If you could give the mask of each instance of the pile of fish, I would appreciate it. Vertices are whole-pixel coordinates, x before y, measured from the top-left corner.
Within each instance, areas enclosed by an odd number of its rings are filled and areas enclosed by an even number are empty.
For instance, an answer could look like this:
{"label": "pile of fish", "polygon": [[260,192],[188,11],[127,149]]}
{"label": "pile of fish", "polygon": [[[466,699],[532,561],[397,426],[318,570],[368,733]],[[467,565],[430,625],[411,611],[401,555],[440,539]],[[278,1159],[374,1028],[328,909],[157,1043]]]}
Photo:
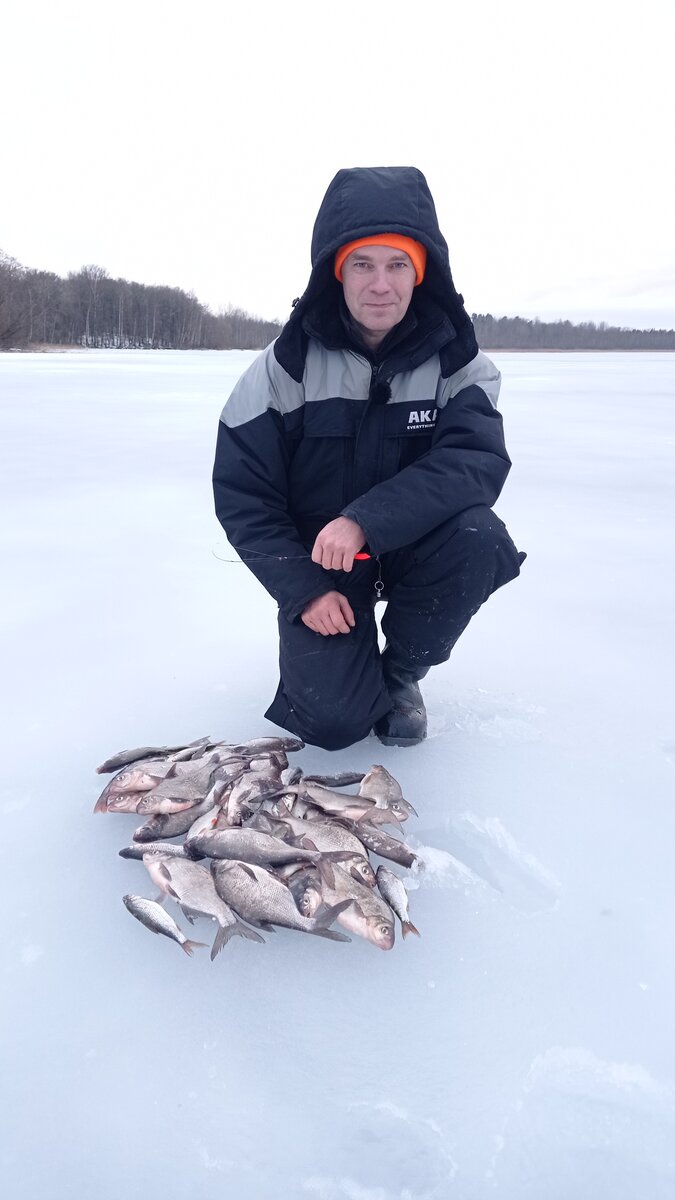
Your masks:
{"label": "pile of fish", "polygon": [[[191,925],[196,916],[207,916],[219,924],[210,959],[236,934],[262,943],[260,930],[273,931],[279,926],[345,942],[351,938],[331,927],[335,924],[385,950],[393,948],[397,915],[404,935],[419,932],[409,920],[407,894],[402,878],[383,865],[372,868],[370,853],[411,869],[417,856],[405,842],[385,831],[385,825],[397,830],[414,810],[391,774],[381,765],[372,765],[366,774],[304,775],[299,767],[289,767],[287,753],[303,749],[304,743],[293,737],[264,737],[236,745],[203,737],[187,745],[138,748],[116,754],[97,768],[98,774],[115,773],[97,800],[94,812],[139,814],[145,820],[119,855],[142,861],[159,894],[154,900],[131,894],[124,897],[126,908],[150,930],[175,940],[189,956],[202,943],[187,938],[164,907],[168,899],[176,902]],[[339,790],[358,783],[357,794]]]}

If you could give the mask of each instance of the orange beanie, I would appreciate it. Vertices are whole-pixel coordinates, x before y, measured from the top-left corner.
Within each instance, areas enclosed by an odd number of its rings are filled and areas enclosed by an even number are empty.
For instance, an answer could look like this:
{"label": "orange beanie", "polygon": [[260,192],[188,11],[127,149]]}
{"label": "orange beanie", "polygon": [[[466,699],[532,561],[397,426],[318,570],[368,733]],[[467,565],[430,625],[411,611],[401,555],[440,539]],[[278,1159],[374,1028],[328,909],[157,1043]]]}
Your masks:
{"label": "orange beanie", "polygon": [[360,247],[371,245],[384,245],[405,252],[410,258],[415,269],[416,277],[416,286],[420,284],[424,277],[427,255],[426,247],[414,239],[394,233],[385,233],[372,235],[355,240],[344,245],[336,252],[334,264],[334,272],[337,279],[342,283],[342,267],[349,254]]}

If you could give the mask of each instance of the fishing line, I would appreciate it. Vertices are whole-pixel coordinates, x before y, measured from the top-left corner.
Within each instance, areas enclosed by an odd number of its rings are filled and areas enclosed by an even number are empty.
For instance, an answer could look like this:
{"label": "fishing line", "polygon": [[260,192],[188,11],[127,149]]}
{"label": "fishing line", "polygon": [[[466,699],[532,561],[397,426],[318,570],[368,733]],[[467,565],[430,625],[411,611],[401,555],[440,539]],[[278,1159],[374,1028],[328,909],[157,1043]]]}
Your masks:
{"label": "fishing line", "polygon": [[[237,565],[245,565],[246,562],[261,559],[265,559],[277,561],[294,561],[311,559],[311,554],[307,553],[299,555],[277,555],[271,554],[246,547],[241,547],[242,552],[237,559],[222,556],[217,553],[217,548],[212,548],[212,554],[217,560]],[[354,555],[354,561],[363,561],[370,560],[372,556],[365,552],[360,552]]]}
{"label": "fishing line", "polygon": [[[243,554],[236,559],[222,557],[216,553],[216,549],[212,548],[212,553],[217,560],[232,564],[244,565],[248,562],[254,562],[263,559],[280,562],[304,560],[312,559],[310,554],[294,555],[275,555],[245,547],[241,547]],[[379,556],[375,556],[378,567],[378,576],[373,585],[378,599],[383,599],[382,595],[385,586],[382,576],[382,567]],[[371,561],[373,556],[364,551],[354,554],[354,561]]]}

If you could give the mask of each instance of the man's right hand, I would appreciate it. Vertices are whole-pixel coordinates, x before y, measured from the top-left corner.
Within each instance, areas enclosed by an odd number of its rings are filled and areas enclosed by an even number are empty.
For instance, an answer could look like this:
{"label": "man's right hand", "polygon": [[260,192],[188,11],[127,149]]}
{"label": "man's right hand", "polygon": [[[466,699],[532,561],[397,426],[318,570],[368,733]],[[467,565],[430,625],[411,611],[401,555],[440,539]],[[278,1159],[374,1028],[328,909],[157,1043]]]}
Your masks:
{"label": "man's right hand", "polygon": [[301,614],[301,618],[304,624],[313,631],[326,636],[341,633],[346,635],[355,624],[354,613],[346,597],[337,591],[331,591],[309,602]]}

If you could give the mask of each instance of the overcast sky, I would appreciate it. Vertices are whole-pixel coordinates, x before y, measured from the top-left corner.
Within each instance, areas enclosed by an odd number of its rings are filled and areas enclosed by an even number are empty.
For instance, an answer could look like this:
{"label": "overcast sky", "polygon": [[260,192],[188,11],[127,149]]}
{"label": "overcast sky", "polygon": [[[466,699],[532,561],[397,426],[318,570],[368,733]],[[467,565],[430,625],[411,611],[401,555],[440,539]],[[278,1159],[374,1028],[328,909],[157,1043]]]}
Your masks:
{"label": "overcast sky", "polygon": [[414,164],[426,174],[450,250],[454,278],[469,311],[595,319],[624,324],[675,326],[673,0],[643,0],[629,8],[617,0],[569,0],[564,4],[510,0],[461,5],[425,0],[322,3],[212,0],[119,0],[107,6],[95,0],[16,4],[2,17],[0,247],[26,265],[65,273],[92,262],[129,279],[180,286],[216,309],[229,303],[282,320],[307,282],[312,224],[326,187],[339,167]]}

